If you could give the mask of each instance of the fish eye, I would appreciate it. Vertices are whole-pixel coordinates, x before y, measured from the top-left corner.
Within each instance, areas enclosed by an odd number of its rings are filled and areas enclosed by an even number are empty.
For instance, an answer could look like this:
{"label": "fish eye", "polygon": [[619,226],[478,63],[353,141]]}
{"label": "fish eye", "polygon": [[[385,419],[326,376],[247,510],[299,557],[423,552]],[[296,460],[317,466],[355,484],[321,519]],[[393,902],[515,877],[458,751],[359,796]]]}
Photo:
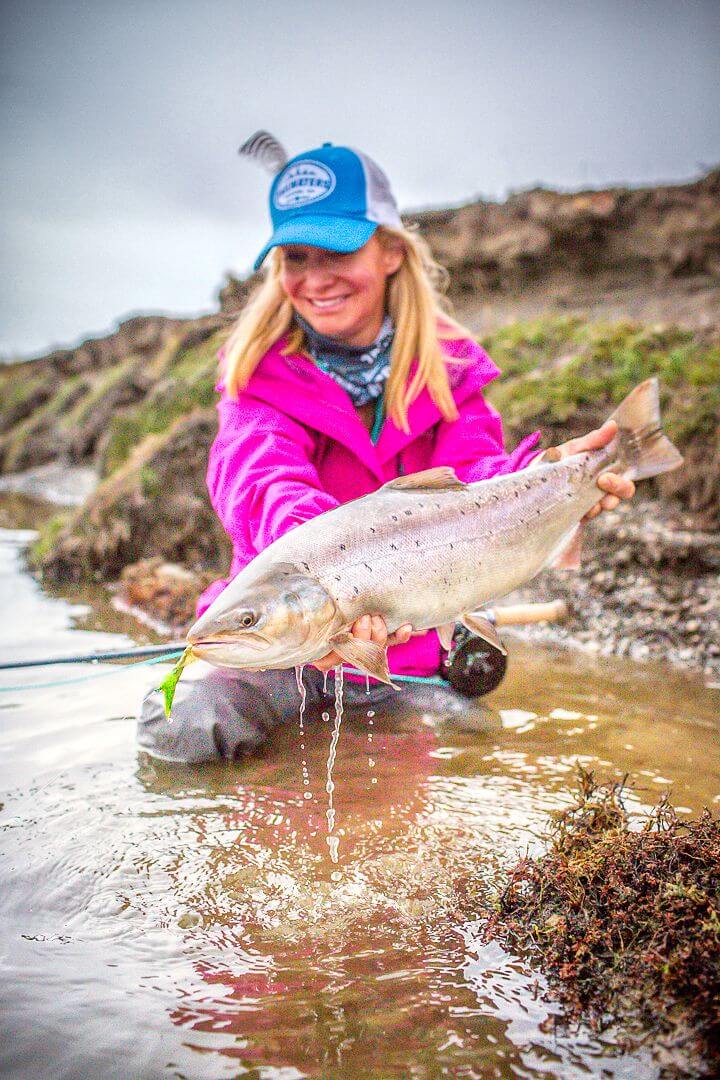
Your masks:
{"label": "fish eye", "polygon": [[238,623],[241,628],[250,628],[256,623],[257,617],[255,613],[247,611],[243,613],[239,618]]}

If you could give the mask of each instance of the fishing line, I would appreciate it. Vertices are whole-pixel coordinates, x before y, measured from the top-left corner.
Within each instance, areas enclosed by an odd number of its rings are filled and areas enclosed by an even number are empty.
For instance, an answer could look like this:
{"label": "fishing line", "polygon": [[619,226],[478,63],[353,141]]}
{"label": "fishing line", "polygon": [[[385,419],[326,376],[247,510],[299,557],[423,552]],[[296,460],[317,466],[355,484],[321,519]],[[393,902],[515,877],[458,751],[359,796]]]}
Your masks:
{"label": "fishing line", "polygon": [[114,668],[109,671],[94,672],[68,679],[47,681],[45,682],[11,686],[0,686],[0,692],[19,692],[38,689],[52,688],[76,684],[92,680],[113,676],[138,666],[148,666],[179,658],[184,650],[180,649],[172,653],[167,653]]}
{"label": "fishing line", "polygon": [[184,642],[173,643],[144,646],[134,646],[128,649],[118,650],[108,650],[85,654],[71,654],[67,656],[51,657],[29,660],[18,660],[7,662],[0,662],[0,670],[15,670],[43,666],[50,666],[124,659],[133,659],[137,657],[167,655],[174,655],[178,650],[182,651],[186,647]]}
{"label": "fishing line", "polygon": [[[113,676],[134,667],[152,665],[177,659],[183,654],[183,648],[120,666],[109,671],[94,672],[68,679],[56,680],[20,685],[0,686],[0,692],[19,692],[60,687]],[[392,674],[393,681],[438,686],[447,688],[449,684],[444,679],[434,676],[420,676]],[[349,674],[360,676],[366,675],[357,669],[343,666],[343,670]],[[42,662],[26,662],[21,666],[41,666]],[[52,661],[56,663],[64,662],[68,663],[81,661],[67,659]],[[88,657],[89,662],[97,662],[101,657]],[[122,654],[114,654],[111,659],[120,659]],[[106,655],[101,659],[110,659]],[[6,665],[6,669],[12,666]]]}
{"label": "fishing line", "polygon": [[[450,687],[448,681],[438,676],[424,676],[404,675],[391,673],[391,679],[395,682],[404,682],[428,685],[435,685],[447,688]],[[355,668],[343,666],[343,670],[349,674],[365,677],[366,673]]]}

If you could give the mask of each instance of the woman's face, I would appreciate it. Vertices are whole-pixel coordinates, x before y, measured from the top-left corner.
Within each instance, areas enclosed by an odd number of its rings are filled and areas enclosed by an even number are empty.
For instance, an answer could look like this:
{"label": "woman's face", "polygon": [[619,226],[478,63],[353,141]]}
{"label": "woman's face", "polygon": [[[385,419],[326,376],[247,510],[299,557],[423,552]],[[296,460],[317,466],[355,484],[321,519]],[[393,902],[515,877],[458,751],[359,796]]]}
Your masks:
{"label": "woman's face", "polygon": [[319,333],[336,338],[349,345],[362,346],[371,344],[379,332],[384,316],[387,278],[399,268],[405,255],[401,247],[385,247],[374,234],[366,244],[355,252],[344,254],[306,245],[287,245],[282,247],[282,286],[299,315]]}

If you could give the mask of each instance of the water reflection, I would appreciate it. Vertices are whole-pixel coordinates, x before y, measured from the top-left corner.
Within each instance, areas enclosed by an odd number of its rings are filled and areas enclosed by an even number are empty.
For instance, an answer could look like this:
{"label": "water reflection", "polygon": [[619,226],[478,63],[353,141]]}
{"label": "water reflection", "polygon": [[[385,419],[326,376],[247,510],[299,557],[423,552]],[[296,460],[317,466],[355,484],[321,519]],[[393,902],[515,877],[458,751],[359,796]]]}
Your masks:
{"label": "water reflection", "polygon": [[[718,697],[692,678],[622,662],[612,665],[514,644],[508,678],[486,708],[461,717],[406,714],[344,717],[333,772],[337,868],[328,854],[326,772],[332,725],[316,714],[304,718],[302,754],[298,725],[279,730],[260,754],[240,764],[193,768],[159,763],[134,750],[132,714],[157,675],[143,667],[94,683],[1,696],[0,923],[4,940],[1,993],[7,1038],[0,1048],[0,1071],[10,1075],[112,1075],[121,1060],[124,1075],[229,1076],[653,1076],[658,1071],[648,1056],[623,1057],[586,1031],[557,1032],[536,978],[517,959],[480,943],[472,917],[472,897],[494,883],[502,866],[541,841],[550,812],[568,802],[577,760],[613,778],[628,772],[643,785],[633,805],[654,802],[670,782],[677,801],[694,812],[718,797],[720,770],[717,730]],[[75,649],[79,638],[117,645],[106,629],[77,630],[78,609],[45,595],[23,574],[18,536],[0,550],[0,592],[15,609],[16,626],[41,625],[49,647]],[[35,648],[22,632],[7,648]],[[102,605],[91,608],[102,629]]]}

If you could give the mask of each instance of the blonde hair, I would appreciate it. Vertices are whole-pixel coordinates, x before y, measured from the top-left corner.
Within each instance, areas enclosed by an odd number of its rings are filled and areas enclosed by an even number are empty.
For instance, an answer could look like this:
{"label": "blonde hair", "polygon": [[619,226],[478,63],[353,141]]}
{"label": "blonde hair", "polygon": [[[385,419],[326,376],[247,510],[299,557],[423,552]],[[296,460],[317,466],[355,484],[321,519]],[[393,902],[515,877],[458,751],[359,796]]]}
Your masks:
{"label": "blonde hair", "polygon": [[[448,274],[433,258],[427,243],[416,231],[380,226],[375,234],[385,247],[402,246],[404,258],[398,270],[387,279],[387,310],[395,325],[390,370],[385,391],[385,409],[398,427],[408,433],[408,407],[425,387],[445,419],[454,421],[458,414],[449,383],[445,356],[439,342],[444,339],[471,337],[470,332],[451,317],[447,303],[440,290]],[[288,339],[283,351],[285,355],[304,351],[304,334],[293,322],[294,309],[281,284],[282,252],[276,248],[271,252],[269,269],[263,282],[247,304],[228,337],[225,347],[225,387],[233,398],[244,389],[261,358],[281,338],[287,335]],[[411,364],[415,358],[418,366],[410,379]]]}

